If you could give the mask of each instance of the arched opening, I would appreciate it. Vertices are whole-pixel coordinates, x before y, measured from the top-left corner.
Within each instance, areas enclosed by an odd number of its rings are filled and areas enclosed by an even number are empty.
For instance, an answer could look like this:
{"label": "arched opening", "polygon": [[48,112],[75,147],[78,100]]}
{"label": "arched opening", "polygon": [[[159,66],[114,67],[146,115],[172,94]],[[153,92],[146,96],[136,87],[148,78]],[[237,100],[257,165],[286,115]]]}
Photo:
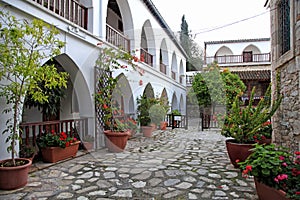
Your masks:
{"label": "arched opening", "polygon": [[154,91],[152,86],[149,82],[146,86],[144,91],[143,94],[144,95],[149,98],[155,98]]}

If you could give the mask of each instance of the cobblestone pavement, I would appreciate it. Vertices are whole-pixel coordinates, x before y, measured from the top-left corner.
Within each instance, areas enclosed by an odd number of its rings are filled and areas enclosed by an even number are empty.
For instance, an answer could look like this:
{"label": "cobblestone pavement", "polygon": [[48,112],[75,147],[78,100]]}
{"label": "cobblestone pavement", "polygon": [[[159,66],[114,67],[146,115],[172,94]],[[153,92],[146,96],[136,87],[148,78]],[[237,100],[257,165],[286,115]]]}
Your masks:
{"label": "cobblestone pavement", "polygon": [[139,135],[129,140],[125,151],[121,153],[110,153],[103,149],[89,153],[67,161],[58,163],[49,167],[30,173],[28,183],[24,188],[12,191],[0,191],[0,199],[7,200],[26,199],[24,200],[46,199],[76,199],[80,200],[93,199],[142,199],[146,200],[167,199],[176,199],[180,200],[187,199],[233,199],[237,200],[246,199],[252,200],[257,199],[253,181],[252,179],[243,179],[239,170],[234,168],[230,163],[226,152],[225,143],[225,138],[220,135],[218,131],[207,131],[201,132],[195,128],[187,130],[179,129],[163,131],[156,131],[152,138],[146,138]]}

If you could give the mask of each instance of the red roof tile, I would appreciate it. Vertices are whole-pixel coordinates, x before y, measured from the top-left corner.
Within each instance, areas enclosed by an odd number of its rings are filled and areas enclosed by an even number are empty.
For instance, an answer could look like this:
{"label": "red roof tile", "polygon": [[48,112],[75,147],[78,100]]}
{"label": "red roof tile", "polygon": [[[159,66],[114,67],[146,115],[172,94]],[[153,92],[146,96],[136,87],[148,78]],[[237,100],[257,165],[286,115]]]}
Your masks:
{"label": "red roof tile", "polygon": [[250,71],[234,71],[231,73],[237,74],[240,78],[242,80],[270,80],[271,76],[271,71],[269,70],[254,70]]}

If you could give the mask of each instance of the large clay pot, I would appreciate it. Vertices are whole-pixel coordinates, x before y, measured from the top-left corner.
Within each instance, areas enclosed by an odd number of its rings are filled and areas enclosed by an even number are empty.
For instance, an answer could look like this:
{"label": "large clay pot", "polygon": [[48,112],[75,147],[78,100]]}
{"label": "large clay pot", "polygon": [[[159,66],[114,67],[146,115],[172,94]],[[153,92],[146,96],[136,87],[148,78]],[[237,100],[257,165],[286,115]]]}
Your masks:
{"label": "large clay pot", "polygon": [[143,135],[143,136],[147,137],[151,137],[152,135],[153,127],[151,126],[141,126],[142,131]]}
{"label": "large clay pot", "polygon": [[106,137],[105,140],[105,144],[108,149],[108,151],[113,152],[117,152],[115,153],[121,152],[125,149],[129,135],[129,131],[123,132],[116,132],[109,130],[105,130],[104,133]]}
{"label": "large clay pot", "polygon": [[163,122],[160,122],[160,129],[162,130],[166,130],[167,124],[169,124],[165,121],[161,121]]}
{"label": "large clay pot", "polygon": [[[0,167],[0,189],[5,190],[11,190],[20,188],[26,185],[27,183],[28,177],[28,173],[32,162],[30,159],[22,158],[16,158],[16,161],[20,161],[21,160],[25,161],[25,164],[20,166],[12,167]],[[4,160],[0,161],[0,165],[5,162],[9,160],[11,159],[8,159],[8,160]]]}
{"label": "large clay pot", "polygon": [[88,142],[84,141],[82,142],[84,147],[87,151],[88,151],[92,150],[94,147],[94,142]]}
{"label": "large clay pot", "polygon": [[46,147],[41,149],[42,157],[43,157],[43,161],[46,162],[54,163],[68,158],[75,157],[77,153],[79,146],[80,142],[78,140],[77,142],[70,144],[70,146],[64,148],[58,147]]}
{"label": "large clay pot", "polygon": [[286,195],[284,191],[275,189],[275,188],[270,187],[260,182],[259,183],[255,177],[255,185],[257,194],[259,198],[259,200],[288,200],[288,198],[284,195]]}
{"label": "large clay pot", "polygon": [[251,144],[242,144],[238,143],[234,140],[232,139],[228,139],[230,140],[226,140],[226,144],[227,152],[229,156],[231,162],[234,166],[235,168],[239,168],[239,166],[236,161],[238,161],[242,162],[246,160],[248,156],[252,153],[252,152],[249,150],[253,148],[253,145]]}

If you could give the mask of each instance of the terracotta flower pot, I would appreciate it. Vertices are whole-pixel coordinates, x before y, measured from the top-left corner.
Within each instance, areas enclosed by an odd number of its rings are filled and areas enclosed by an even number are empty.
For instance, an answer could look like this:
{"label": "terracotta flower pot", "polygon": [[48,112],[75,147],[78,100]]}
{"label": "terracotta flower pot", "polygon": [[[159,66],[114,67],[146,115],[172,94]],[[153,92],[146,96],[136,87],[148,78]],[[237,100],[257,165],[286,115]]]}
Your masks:
{"label": "terracotta flower pot", "polygon": [[248,156],[252,153],[252,152],[249,150],[253,148],[252,144],[244,144],[236,143],[235,140],[231,139],[227,140],[226,139],[226,144],[227,152],[231,162],[234,166],[235,168],[239,168],[239,166],[236,161],[238,160],[238,161],[242,162],[246,160]]}
{"label": "terracotta flower pot", "polygon": [[152,135],[153,127],[151,126],[141,126],[142,131],[143,135],[143,136],[147,137],[151,137]]}
{"label": "terracotta flower pot", "polygon": [[79,146],[80,142],[78,140],[77,142],[70,144],[70,146],[64,148],[58,147],[46,147],[41,149],[42,157],[43,157],[43,161],[46,162],[54,163],[68,158],[75,157],[77,153]]}
{"label": "terracotta flower pot", "polygon": [[287,194],[284,191],[275,189],[275,188],[270,187],[262,183],[257,181],[255,177],[255,185],[257,194],[260,200],[288,200],[288,199],[285,195]]}
{"label": "terracotta flower pot", "polygon": [[108,151],[113,152],[122,152],[125,148],[127,144],[127,142],[129,135],[129,131],[123,132],[116,132],[109,130],[105,130],[104,133],[106,137],[105,140],[105,144],[108,149]]}
{"label": "terracotta flower pot", "polygon": [[92,142],[88,142],[84,141],[82,142],[85,149],[88,150],[92,150],[94,147],[94,143]]}
{"label": "terracotta flower pot", "polygon": [[162,130],[166,130],[167,124],[167,122],[166,121],[162,121],[160,124],[161,131]]}
{"label": "terracotta flower pot", "polygon": [[[7,190],[11,190],[20,188],[26,185],[27,183],[28,177],[28,173],[32,162],[30,159],[22,158],[17,158],[16,161],[22,160],[26,162],[26,164],[21,166],[11,167],[0,167],[0,189]],[[8,158],[8,160],[4,160],[0,161],[0,165],[5,162],[9,160]]]}

